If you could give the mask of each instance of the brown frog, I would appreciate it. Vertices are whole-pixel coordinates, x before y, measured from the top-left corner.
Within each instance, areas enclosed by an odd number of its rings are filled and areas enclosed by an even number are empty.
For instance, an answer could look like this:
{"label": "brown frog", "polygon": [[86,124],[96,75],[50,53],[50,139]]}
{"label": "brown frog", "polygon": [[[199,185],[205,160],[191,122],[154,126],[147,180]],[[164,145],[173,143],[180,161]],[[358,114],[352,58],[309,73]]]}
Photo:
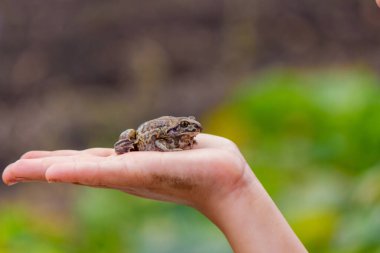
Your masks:
{"label": "brown frog", "polygon": [[121,154],[133,151],[177,151],[191,149],[196,142],[194,138],[197,134],[201,132],[202,128],[201,124],[193,116],[183,117],[164,116],[159,118],[148,121],[140,125],[136,130],[132,129],[128,129],[121,133],[119,139],[114,146],[116,154]]}

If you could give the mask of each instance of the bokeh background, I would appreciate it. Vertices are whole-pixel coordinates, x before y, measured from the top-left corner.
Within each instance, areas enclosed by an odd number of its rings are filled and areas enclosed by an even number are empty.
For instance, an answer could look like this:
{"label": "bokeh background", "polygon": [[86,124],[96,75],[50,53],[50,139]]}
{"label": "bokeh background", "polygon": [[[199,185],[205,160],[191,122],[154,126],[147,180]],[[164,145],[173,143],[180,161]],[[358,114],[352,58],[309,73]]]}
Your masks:
{"label": "bokeh background", "polygon": [[[225,136],[238,144],[254,171],[310,252],[380,252],[380,11],[371,0],[239,0],[235,1],[187,0],[178,1],[170,0],[143,1],[125,0],[93,1],[53,0],[0,0],[0,168],[17,159],[22,153],[32,149],[82,149],[96,146],[111,147],[121,131],[151,118],[163,115],[195,115],[203,124],[206,132]],[[173,252],[232,252],[221,232],[203,216],[187,207],[141,199],[115,191],[64,185],[29,183],[8,187],[0,185],[0,252],[123,252],[128,253]]]}

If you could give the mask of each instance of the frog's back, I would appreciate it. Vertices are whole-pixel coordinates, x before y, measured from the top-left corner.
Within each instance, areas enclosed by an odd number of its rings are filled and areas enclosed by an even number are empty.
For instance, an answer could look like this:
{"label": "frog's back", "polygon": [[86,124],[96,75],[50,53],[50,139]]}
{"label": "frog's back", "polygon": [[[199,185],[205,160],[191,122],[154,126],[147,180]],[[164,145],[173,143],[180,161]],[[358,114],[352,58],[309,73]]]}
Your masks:
{"label": "frog's back", "polygon": [[160,151],[160,149],[156,147],[155,142],[155,140],[159,138],[163,138],[166,136],[166,132],[174,117],[168,116],[164,116],[159,118],[148,121],[139,126],[137,130],[138,140],[137,145],[137,149],[139,150],[152,151]]}
{"label": "frog's back", "polygon": [[145,133],[151,131],[151,130],[162,129],[168,126],[173,121],[175,117],[169,116],[162,116],[162,117],[152,120],[146,122],[139,126],[137,130],[140,133]]}

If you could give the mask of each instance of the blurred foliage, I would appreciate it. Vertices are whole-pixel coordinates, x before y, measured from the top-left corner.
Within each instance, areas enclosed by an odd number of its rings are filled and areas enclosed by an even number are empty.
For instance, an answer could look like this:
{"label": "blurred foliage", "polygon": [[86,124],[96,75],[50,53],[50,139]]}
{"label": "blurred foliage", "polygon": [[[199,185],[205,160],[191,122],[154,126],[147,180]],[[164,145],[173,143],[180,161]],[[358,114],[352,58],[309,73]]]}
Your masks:
{"label": "blurred foliage", "polygon": [[30,207],[14,204],[0,209],[0,252],[8,253],[13,252],[51,253],[66,252],[65,247],[65,240],[69,231],[69,227],[61,222],[54,222],[54,217],[41,217],[41,214],[30,212]]}
{"label": "blurred foliage", "polygon": [[244,88],[235,93],[234,97],[214,111],[206,119],[206,131],[233,139],[239,145],[255,173],[283,212],[301,239],[311,252],[380,252],[379,236],[380,232],[380,148],[380,90],[379,81],[373,73],[362,69],[333,69],[320,71],[303,72],[292,70],[283,70],[271,71],[247,81]]}
{"label": "blurred foliage", "polygon": [[7,208],[0,208],[0,252],[5,253],[33,252],[44,253],[59,253],[63,252],[82,253],[92,252],[97,253],[128,253],[132,252],[147,253],[170,253],[215,252],[228,253],[232,252],[221,232],[199,213],[187,207],[147,200],[142,200],[132,196],[128,196],[124,193],[109,190],[82,188],[77,197],[75,205],[68,217],[58,217],[48,216],[42,211],[34,210],[33,206],[9,204]]}
{"label": "blurred foliage", "polygon": [[126,197],[124,193],[118,192],[91,189],[83,192],[83,195],[79,198],[76,212],[78,220],[76,222],[79,230],[75,237],[78,242],[79,250],[76,252],[137,252],[148,253],[152,252],[163,253],[169,252],[170,253],[182,252],[186,253],[195,252],[230,252],[228,245],[221,233],[203,216],[190,208],[176,205],[147,200],[142,200],[135,197]]}
{"label": "blurred foliage", "polygon": [[[311,252],[380,252],[380,183],[380,88],[378,78],[371,72],[364,69],[339,69],[310,71],[286,69],[264,72],[246,81],[222,104],[206,115],[202,121],[207,132],[224,136],[233,140],[238,144],[255,173],[278,205],[295,231]],[[98,189],[83,189],[76,198],[76,203],[68,219],[54,217],[31,211],[30,207],[8,205],[0,210],[0,251],[5,253],[22,252],[161,252],[232,252],[223,236],[205,217],[190,208],[147,200],[143,200],[114,191]]]}

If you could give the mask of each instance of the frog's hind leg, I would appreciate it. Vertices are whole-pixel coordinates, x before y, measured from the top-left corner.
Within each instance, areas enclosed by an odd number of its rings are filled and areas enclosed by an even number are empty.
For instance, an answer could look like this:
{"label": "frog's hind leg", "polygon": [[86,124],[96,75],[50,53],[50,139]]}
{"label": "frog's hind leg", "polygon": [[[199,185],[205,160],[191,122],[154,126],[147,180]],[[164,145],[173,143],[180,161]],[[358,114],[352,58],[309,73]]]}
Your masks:
{"label": "frog's hind leg", "polygon": [[118,154],[121,154],[137,150],[136,143],[137,145],[136,131],[133,129],[128,129],[121,133],[119,139],[114,145],[115,152]]}
{"label": "frog's hind leg", "polygon": [[134,142],[132,142],[126,139],[122,140],[120,140],[115,143],[114,146],[115,151],[117,154],[121,154],[133,151],[137,150],[136,149]]}

